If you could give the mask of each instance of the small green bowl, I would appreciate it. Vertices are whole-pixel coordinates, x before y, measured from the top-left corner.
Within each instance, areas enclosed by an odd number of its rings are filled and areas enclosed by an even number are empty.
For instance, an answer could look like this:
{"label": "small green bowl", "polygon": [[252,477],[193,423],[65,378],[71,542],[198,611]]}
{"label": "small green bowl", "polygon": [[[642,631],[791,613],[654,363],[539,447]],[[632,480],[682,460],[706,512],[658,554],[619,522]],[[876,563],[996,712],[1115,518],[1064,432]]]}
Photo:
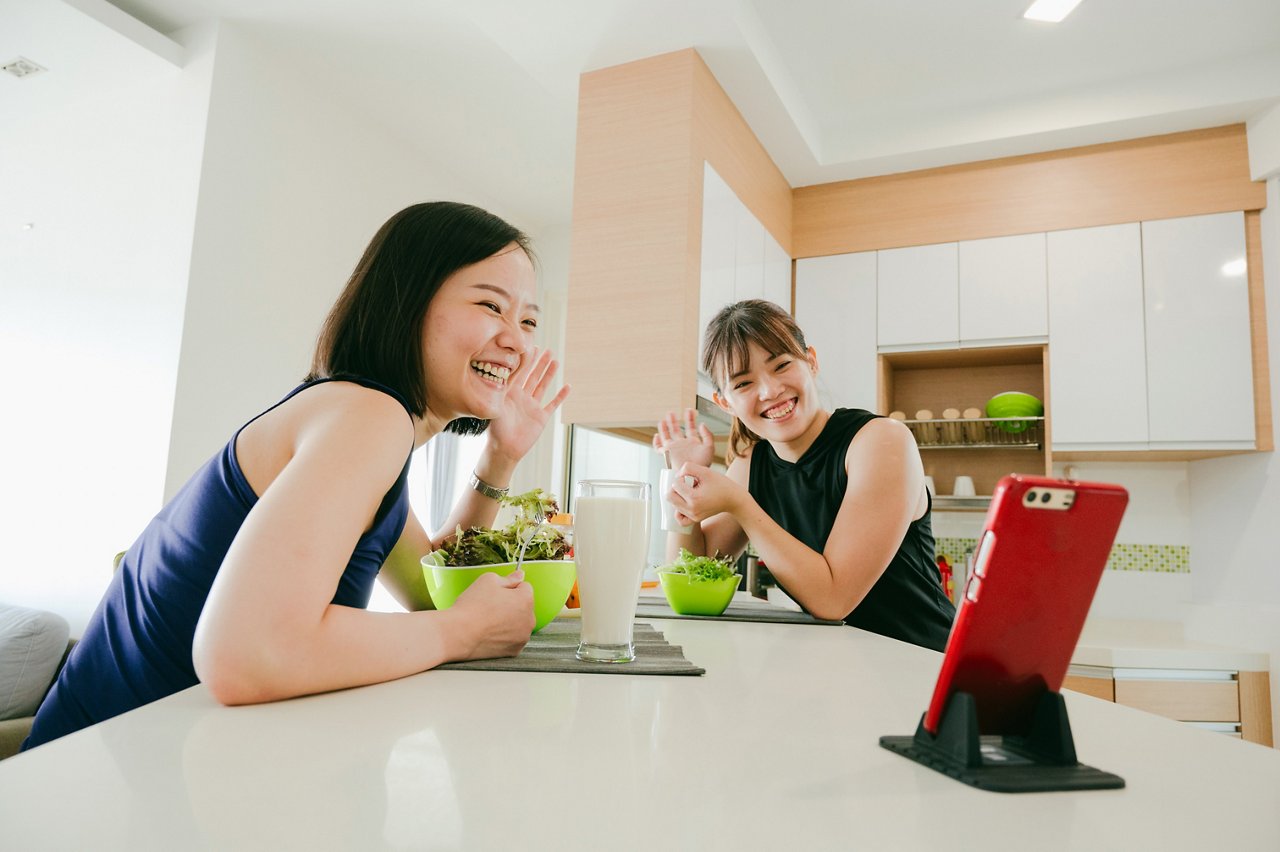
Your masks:
{"label": "small green bowl", "polygon": [[736,574],[730,577],[718,580],[697,580],[684,573],[658,572],[659,581],[669,604],[675,613],[685,615],[717,616],[724,612],[738,587],[741,577]]}
{"label": "small green bowl", "polygon": [[[988,418],[1035,418],[1044,415],[1044,404],[1033,395],[1022,392],[1011,391],[995,395],[985,404],[985,413]],[[1031,420],[1009,420],[993,424],[998,428],[1011,433],[1020,433],[1031,426]]]}
{"label": "small green bowl", "polygon": [[[535,619],[534,633],[553,620],[564,607],[576,579],[576,563],[568,560],[539,560],[523,562],[524,579],[533,587],[533,603]],[[517,566],[514,562],[480,566],[446,567],[435,564],[431,553],[422,559],[424,578],[436,609],[448,609],[478,576],[485,573],[496,573],[507,577]]]}

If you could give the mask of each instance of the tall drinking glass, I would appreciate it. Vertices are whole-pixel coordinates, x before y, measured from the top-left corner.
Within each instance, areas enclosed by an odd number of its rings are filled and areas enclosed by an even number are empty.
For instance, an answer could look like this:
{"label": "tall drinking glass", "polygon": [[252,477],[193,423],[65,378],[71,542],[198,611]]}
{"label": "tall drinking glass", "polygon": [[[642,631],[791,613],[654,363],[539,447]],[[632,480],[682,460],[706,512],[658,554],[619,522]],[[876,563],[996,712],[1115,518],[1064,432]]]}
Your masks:
{"label": "tall drinking glass", "polygon": [[634,659],[633,626],[640,585],[648,551],[650,530],[649,483],[615,480],[582,480],[577,485],[574,504],[575,526],[574,555],[577,567],[581,617],[581,640],[576,653],[577,658],[585,661],[626,663]]}

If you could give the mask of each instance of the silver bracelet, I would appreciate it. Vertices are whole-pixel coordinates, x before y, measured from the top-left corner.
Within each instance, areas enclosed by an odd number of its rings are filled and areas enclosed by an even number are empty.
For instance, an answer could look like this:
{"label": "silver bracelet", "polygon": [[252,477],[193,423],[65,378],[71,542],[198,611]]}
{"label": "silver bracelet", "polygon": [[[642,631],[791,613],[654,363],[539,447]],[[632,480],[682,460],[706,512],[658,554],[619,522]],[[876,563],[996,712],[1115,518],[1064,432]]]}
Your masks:
{"label": "silver bracelet", "polygon": [[499,488],[495,487],[481,479],[473,472],[470,479],[470,487],[484,496],[494,500],[500,500],[508,495],[509,487]]}

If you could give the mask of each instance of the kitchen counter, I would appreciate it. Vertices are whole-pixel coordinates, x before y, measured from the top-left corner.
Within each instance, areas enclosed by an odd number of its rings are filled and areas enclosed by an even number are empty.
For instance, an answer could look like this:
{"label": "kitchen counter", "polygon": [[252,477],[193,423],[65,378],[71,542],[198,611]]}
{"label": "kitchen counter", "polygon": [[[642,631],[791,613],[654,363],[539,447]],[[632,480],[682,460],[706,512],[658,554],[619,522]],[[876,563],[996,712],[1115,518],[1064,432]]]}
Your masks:
{"label": "kitchen counter", "polygon": [[1183,637],[1181,625],[1174,622],[1108,619],[1090,619],[1086,623],[1072,660],[1072,664],[1118,668],[1208,669],[1246,671],[1267,671],[1270,667],[1268,653],[1187,640]]}
{"label": "kitchen counter", "polygon": [[258,706],[222,708],[201,685],[0,763],[0,845],[14,849],[397,849],[706,850],[855,848],[937,850],[1280,848],[1280,753],[1076,693],[1065,693],[1081,761],[1125,777],[1125,790],[1012,795],[977,791],[878,747],[881,734],[911,734],[928,700],[941,655],[848,627],[654,619],[651,623],[707,672],[701,677],[434,671],[384,684]]}

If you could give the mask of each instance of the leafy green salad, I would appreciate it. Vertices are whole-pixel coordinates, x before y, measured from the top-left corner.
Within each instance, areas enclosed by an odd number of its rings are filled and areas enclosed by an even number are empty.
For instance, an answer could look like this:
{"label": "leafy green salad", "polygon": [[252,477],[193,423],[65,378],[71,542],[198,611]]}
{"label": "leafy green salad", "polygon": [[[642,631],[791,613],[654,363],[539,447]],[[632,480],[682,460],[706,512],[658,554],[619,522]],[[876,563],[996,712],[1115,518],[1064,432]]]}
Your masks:
{"label": "leafy green salad", "polygon": [[696,556],[686,549],[681,548],[679,557],[673,562],[658,569],[661,572],[685,574],[695,581],[708,581],[723,580],[734,576],[738,573],[731,556]]}
{"label": "leafy green salad", "polygon": [[555,496],[536,488],[522,494],[503,497],[500,503],[515,509],[516,515],[511,524],[501,529],[474,527],[464,530],[458,526],[454,535],[428,557],[434,564],[449,567],[472,566],[516,562],[522,543],[536,525],[524,554],[525,561],[565,559],[570,547],[568,540],[560,530],[541,521],[560,512]]}

